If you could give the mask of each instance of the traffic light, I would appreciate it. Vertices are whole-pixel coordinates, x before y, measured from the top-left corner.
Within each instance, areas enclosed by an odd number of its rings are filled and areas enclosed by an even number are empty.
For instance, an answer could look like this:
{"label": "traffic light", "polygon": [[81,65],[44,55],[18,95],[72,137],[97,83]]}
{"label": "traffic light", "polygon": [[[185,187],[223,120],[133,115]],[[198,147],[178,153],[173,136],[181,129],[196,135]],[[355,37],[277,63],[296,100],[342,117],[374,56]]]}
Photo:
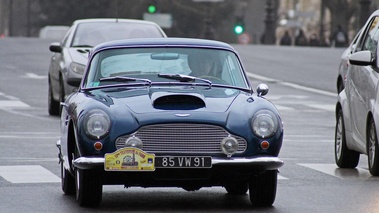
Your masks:
{"label": "traffic light", "polygon": [[236,20],[234,26],[234,30],[235,34],[239,35],[243,33],[245,29],[244,19],[241,17],[236,17]]}
{"label": "traffic light", "polygon": [[152,14],[156,12],[157,10],[156,6],[153,4],[149,4],[147,9],[150,14]]}

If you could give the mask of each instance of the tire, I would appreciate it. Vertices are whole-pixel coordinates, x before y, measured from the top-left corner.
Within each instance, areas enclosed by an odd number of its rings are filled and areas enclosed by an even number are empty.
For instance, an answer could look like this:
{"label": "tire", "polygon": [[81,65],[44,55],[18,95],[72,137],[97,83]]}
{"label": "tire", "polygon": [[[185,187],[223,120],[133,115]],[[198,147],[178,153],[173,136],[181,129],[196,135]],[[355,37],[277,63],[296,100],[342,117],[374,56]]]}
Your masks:
{"label": "tire", "polygon": [[248,183],[237,183],[239,182],[225,185],[225,188],[228,194],[231,195],[245,195],[247,192],[249,188]]}
{"label": "tire", "polygon": [[48,86],[48,111],[50,115],[54,116],[58,116],[60,113],[60,105],[59,101],[54,100],[53,96],[52,91],[50,80],[49,79]]}
{"label": "tire", "polygon": [[263,173],[252,178],[251,179],[249,183],[249,194],[250,200],[253,206],[260,206],[264,207],[271,206],[274,202],[276,197],[277,181],[277,175],[278,171],[276,170],[268,170]]}
{"label": "tire", "polygon": [[63,192],[67,195],[74,195],[75,193],[75,180],[73,176],[69,173],[67,169],[64,168],[63,163],[62,161],[61,164],[61,180],[62,188]]}
{"label": "tire", "polygon": [[370,121],[368,125],[367,138],[367,149],[368,161],[369,171],[371,175],[375,176],[379,176],[379,152],[377,136],[375,123],[374,123],[373,119],[370,119]]}
{"label": "tire", "polygon": [[101,202],[102,198],[102,184],[98,174],[94,171],[90,170],[86,170],[76,169],[75,181],[76,183],[76,199],[78,202],[80,206],[89,207],[94,207],[98,206]]}
{"label": "tire", "polygon": [[335,137],[334,152],[336,165],[341,168],[354,168],[358,165],[359,161],[360,153],[348,149],[346,142],[345,128],[344,124],[343,113],[341,109],[337,114],[337,118],[335,132]]}

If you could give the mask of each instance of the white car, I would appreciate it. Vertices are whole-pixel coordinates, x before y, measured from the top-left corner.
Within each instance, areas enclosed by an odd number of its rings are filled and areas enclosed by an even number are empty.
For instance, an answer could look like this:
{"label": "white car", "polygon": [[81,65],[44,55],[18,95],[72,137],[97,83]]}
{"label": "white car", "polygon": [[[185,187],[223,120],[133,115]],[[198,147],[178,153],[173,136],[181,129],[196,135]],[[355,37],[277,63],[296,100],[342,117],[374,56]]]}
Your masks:
{"label": "white car", "polygon": [[109,41],[133,38],[156,38],[167,37],[163,30],[154,22],[140,20],[122,19],[82,19],[74,22],[66,35],[61,42],[55,42],[50,45],[49,49],[53,53],[50,64],[48,76],[48,111],[50,115],[59,115],[60,111],[60,102],[63,102],[68,95],[76,91],[77,88],[70,86],[67,82],[67,78],[81,77],[88,60],[88,53],[90,49],[98,44]]}
{"label": "white car", "polygon": [[370,17],[362,29],[361,34],[356,42],[355,52],[349,57],[349,64],[345,84],[345,88],[339,93],[336,108],[335,152],[335,160],[338,167],[345,168],[355,168],[358,164],[360,155],[364,154],[368,156],[368,164],[369,172],[374,176],[379,176],[379,150],[377,133],[379,132],[379,59],[378,49],[379,31],[379,10],[376,10]]}

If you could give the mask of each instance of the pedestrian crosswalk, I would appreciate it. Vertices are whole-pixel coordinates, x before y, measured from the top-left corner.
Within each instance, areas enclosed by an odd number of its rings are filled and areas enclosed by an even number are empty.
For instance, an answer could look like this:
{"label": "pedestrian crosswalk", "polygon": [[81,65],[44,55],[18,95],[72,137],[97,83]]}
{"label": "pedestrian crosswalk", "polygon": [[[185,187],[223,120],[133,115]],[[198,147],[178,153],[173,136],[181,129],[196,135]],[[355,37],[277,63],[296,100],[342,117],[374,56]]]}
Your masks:
{"label": "pedestrian crosswalk", "polygon": [[[55,174],[47,169],[40,165],[12,165],[8,166],[0,166],[0,184],[4,181],[14,184],[37,183],[60,183],[60,179],[59,174]],[[367,168],[358,167],[354,169],[345,169],[339,168],[334,164],[313,164],[299,163],[295,165],[302,167],[299,170],[306,169],[310,169],[319,172],[320,175],[325,174],[335,178],[346,180],[356,179],[357,180],[365,180],[379,177],[373,177],[369,172]],[[281,168],[280,172],[278,177],[279,181],[291,181],[291,179],[297,178],[284,175],[282,173],[283,170],[285,174],[285,168]]]}

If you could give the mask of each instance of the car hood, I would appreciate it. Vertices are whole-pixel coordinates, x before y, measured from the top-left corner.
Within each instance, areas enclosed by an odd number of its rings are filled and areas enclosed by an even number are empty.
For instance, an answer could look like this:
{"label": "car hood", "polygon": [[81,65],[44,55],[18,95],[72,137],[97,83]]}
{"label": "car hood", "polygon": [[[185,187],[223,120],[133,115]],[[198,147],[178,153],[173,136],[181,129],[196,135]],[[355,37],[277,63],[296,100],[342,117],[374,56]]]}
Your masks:
{"label": "car hood", "polygon": [[95,92],[97,98],[102,100],[113,106],[121,107],[124,106],[129,108],[131,112],[139,114],[176,110],[191,110],[211,112],[226,112],[230,106],[241,91],[233,89],[217,88],[208,89],[210,88],[199,87],[199,88],[180,89],[176,88],[160,88],[138,89],[114,92],[114,89],[104,90]]}
{"label": "car hood", "polygon": [[76,62],[80,64],[86,65],[88,60],[88,55],[90,48],[68,48],[69,53],[71,57],[72,61]]}

